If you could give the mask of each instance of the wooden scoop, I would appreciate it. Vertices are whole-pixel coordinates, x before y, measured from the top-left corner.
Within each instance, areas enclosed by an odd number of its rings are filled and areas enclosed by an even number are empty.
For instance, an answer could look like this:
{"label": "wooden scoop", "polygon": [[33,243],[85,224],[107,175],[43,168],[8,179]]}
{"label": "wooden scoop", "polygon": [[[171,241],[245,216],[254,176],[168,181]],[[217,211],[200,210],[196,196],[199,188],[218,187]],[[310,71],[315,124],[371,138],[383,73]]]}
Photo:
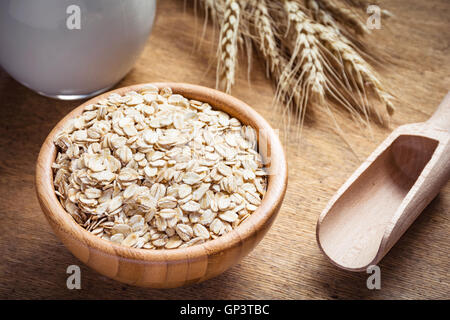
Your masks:
{"label": "wooden scoop", "polygon": [[319,246],[326,256],[337,266],[352,271],[362,271],[380,261],[423,210],[438,193],[440,189],[450,178],[450,91],[431,118],[426,122],[406,125],[399,127],[379,146],[338,191],[321,214],[317,224],[316,235]]}

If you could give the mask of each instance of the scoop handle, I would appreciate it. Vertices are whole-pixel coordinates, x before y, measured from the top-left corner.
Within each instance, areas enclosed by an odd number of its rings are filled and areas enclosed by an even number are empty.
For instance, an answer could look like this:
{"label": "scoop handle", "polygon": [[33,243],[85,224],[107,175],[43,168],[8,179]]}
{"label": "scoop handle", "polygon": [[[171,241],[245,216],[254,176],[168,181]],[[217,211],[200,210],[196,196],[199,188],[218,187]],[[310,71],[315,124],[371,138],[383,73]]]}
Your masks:
{"label": "scoop handle", "polygon": [[450,91],[449,91],[440,104],[437,109],[431,117],[427,122],[429,124],[435,127],[449,131],[450,131]]}
{"label": "scoop handle", "polygon": [[450,139],[442,139],[445,141],[437,147],[442,149],[438,154],[433,155],[431,166],[428,164],[423,170],[419,178],[408,194],[407,197],[408,202],[403,209],[403,213],[391,227],[392,228],[389,232],[389,237],[385,240],[383,240],[380,259],[387,253],[425,208],[436,196],[440,190],[450,179]]}

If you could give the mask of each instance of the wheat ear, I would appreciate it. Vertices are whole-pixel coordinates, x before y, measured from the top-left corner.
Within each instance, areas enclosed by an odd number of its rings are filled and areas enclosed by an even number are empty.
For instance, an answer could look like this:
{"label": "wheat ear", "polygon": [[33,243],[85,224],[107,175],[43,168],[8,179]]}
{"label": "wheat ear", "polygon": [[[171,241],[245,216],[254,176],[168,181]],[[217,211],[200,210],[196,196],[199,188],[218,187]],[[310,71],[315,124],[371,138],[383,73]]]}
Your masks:
{"label": "wheat ear", "polygon": [[369,33],[369,31],[358,15],[353,12],[352,10],[347,8],[340,5],[334,0],[320,0],[320,5],[322,6],[343,23],[347,24],[353,28],[356,31],[362,34]]}
{"label": "wheat ear", "polygon": [[271,18],[269,14],[267,6],[265,0],[255,1],[255,6],[254,21],[256,32],[258,47],[260,51],[263,55],[267,62],[269,69],[272,74],[279,74],[280,64],[280,56],[274,33],[272,27],[270,20]]}
{"label": "wheat ear", "polygon": [[[283,73],[286,68],[287,64],[286,58],[283,56],[277,43],[276,36],[273,30],[271,19],[265,0],[256,0],[254,20],[257,47],[267,62],[268,71],[275,81],[279,82]],[[282,89],[287,86],[287,83],[279,83]]]}
{"label": "wheat ear", "polygon": [[[350,46],[345,40],[341,39],[333,29],[322,25],[318,25],[317,29],[321,42],[335,57],[339,57],[341,59],[347,74],[350,75],[350,79],[354,80],[358,89],[364,92],[367,84],[371,86],[376,94],[385,105],[388,113],[392,114],[394,110],[394,107],[391,100],[392,98],[386,91],[370,66],[360,56],[353,47]],[[384,124],[385,120],[382,114],[375,109],[375,113],[380,121]]]}
{"label": "wheat ear", "polygon": [[[275,107],[272,111],[277,115],[282,102],[286,105],[282,114],[283,120],[286,120],[285,114],[290,115],[288,111],[289,107],[294,107],[291,109],[296,110],[297,104],[301,100],[300,90],[297,86],[293,78],[286,77],[288,62],[282,53],[276,39],[271,17],[265,0],[255,0],[254,21],[256,46],[265,59],[268,72],[277,85],[274,100]],[[286,122],[289,124],[289,120]]]}
{"label": "wheat ear", "polygon": [[218,53],[219,59],[217,69],[217,85],[222,88],[225,92],[229,93],[234,82],[235,78],[235,73],[237,54],[237,45],[239,34],[240,6],[238,1],[234,0],[227,0],[225,4],[224,17],[221,26]]}
{"label": "wheat ear", "polygon": [[[360,106],[367,119],[369,115],[375,113],[382,124],[386,121],[382,113],[368,104],[364,83],[367,82],[371,84],[379,98],[386,104],[387,109],[390,113],[393,107],[388,95],[368,65],[353,48],[348,45],[346,38],[336,32],[334,28],[310,21],[300,9],[297,3],[286,0],[285,5],[288,16],[288,22],[295,25],[297,36],[295,42],[296,46],[291,52],[293,59],[299,55],[301,61],[295,66],[290,69],[300,68],[302,74],[299,78],[305,102],[300,104],[300,108],[303,113],[308,100],[310,91],[319,97],[319,105],[324,105],[326,101],[324,97],[325,93],[329,94],[335,98],[354,116],[360,118],[357,114],[353,105],[349,103],[349,99],[355,100],[356,104]],[[344,56],[340,64],[331,65],[324,57],[321,49],[327,49],[324,45],[322,37],[324,31],[329,31],[333,36],[333,43],[327,43],[341,51],[330,51],[335,55],[334,60],[340,61],[337,57]],[[345,70],[352,70],[345,79],[338,75]],[[361,100],[360,104],[352,97],[352,93],[357,92]],[[309,74],[306,79],[301,78],[304,73]],[[355,78],[358,84],[351,86],[349,82],[355,83]],[[341,52],[344,47],[346,52]]]}
{"label": "wheat ear", "polygon": [[[337,132],[347,142],[343,133],[333,115],[325,98],[325,93],[333,97],[355,117],[360,118],[352,106],[345,97],[340,90],[343,85],[332,66],[328,62],[323,55],[317,31],[318,24],[307,17],[301,10],[298,4],[293,1],[286,0],[284,3],[285,10],[288,16],[288,27],[293,26],[294,32],[294,48],[291,52],[290,68],[296,73],[295,78],[301,89],[302,97],[301,101],[297,106],[297,114],[298,136],[303,125],[306,108],[310,101],[311,95],[317,99],[317,106],[324,108],[331,118],[336,127]],[[295,66],[291,65],[292,61],[298,64]],[[333,83],[331,79],[338,81]]]}
{"label": "wheat ear", "polygon": [[297,81],[302,84],[303,91],[305,96],[305,105],[307,104],[308,96],[311,93],[317,97],[321,102],[324,101],[326,81],[323,64],[323,60],[320,53],[318,40],[314,34],[314,24],[300,9],[297,3],[294,1],[285,0],[284,5],[288,18],[288,24],[293,30],[293,37],[291,41],[293,46],[289,63],[290,73],[293,74],[300,72]]}

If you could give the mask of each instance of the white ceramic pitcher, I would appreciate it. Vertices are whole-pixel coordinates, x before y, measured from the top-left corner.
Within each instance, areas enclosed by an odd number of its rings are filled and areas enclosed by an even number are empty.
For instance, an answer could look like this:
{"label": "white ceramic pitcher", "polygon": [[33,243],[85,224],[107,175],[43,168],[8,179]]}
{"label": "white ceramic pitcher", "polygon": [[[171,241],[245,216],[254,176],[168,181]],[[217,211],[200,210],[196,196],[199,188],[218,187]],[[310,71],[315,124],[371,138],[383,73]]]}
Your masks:
{"label": "white ceramic pitcher", "polygon": [[43,95],[61,99],[79,99],[95,95],[110,88],[128,73],[143,49],[153,25],[156,7],[156,0],[0,0],[0,64],[6,72],[22,84]]}

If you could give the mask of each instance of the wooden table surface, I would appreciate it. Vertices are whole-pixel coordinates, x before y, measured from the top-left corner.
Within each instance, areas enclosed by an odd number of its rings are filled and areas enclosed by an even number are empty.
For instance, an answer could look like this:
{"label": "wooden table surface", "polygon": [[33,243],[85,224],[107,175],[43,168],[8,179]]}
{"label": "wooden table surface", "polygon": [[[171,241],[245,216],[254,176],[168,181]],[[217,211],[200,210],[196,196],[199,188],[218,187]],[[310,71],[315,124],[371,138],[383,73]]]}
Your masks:
{"label": "wooden table surface", "polygon": [[[382,30],[375,30],[366,41],[391,57],[392,63],[379,69],[382,78],[398,99],[390,129],[372,125],[373,134],[344,118],[340,122],[357,157],[334,131],[327,117],[317,112],[304,129],[301,142],[289,142],[286,149],[289,163],[289,186],[280,214],[264,239],[242,262],[218,277],[197,285],[169,290],[144,289],[122,284],[101,276],[80,263],[54,235],[41,212],[35,195],[34,176],[36,159],[41,145],[49,131],[63,116],[81,102],[57,101],[40,96],[19,84],[4,72],[0,72],[0,298],[119,299],[400,299],[450,299],[449,217],[450,207],[450,186],[449,182],[379,265],[381,269],[381,290],[368,290],[366,284],[367,274],[342,271],[330,264],[320,252],[315,239],[316,219],[328,200],[346,179],[388,134],[398,125],[427,120],[450,87],[450,1],[396,0],[380,2],[382,7],[393,12],[396,18],[382,21]],[[193,51],[193,44],[201,33],[201,22],[196,25],[192,11],[183,12],[183,0],[159,0],[157,21],[144,52],[133,69],[116,87],[151,81],[180,81],[215,87],[214,47],[210,34],[199,50]],[[254,62],[249,85],[246,66],[240,68],[233,94],[247,103],[270,120],[273,89],[258,61]],[[66,285],[66,268],[73,264],[80,264],[82,275],[82,290],[67,290]]]}

